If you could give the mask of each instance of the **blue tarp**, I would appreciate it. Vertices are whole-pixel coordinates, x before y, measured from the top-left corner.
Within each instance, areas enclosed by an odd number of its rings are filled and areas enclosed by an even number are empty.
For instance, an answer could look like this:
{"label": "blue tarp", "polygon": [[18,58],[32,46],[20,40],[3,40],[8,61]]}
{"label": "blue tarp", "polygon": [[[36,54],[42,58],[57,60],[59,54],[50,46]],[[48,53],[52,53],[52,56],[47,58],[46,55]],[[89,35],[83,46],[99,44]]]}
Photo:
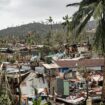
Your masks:
{"label": "blue tarp", "polygon": [[63,73],[64,73],[70,69],[68,68],[59,68],[59,71]]}

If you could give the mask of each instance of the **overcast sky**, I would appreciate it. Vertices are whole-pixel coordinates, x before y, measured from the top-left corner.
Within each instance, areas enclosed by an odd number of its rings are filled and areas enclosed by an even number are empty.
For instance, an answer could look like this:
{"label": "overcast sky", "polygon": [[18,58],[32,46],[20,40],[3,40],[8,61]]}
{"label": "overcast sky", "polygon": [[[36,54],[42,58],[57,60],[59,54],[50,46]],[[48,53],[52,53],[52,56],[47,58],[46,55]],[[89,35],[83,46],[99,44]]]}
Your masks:
{"label": "overcast sky", "polygon": [[62,20],[62,17],[68,14],[70,16],[78,9],[76,8],[71,7],[67,8],[66,6],[69,2],[70,3],[76,2],[81,0],[0,0],[0,29],[6,28],[7,27],[14,26],[22,24],[24,24],[35,21],[45,21],[50,16],[52,17],[54,21],[58,21],[57,22]]}

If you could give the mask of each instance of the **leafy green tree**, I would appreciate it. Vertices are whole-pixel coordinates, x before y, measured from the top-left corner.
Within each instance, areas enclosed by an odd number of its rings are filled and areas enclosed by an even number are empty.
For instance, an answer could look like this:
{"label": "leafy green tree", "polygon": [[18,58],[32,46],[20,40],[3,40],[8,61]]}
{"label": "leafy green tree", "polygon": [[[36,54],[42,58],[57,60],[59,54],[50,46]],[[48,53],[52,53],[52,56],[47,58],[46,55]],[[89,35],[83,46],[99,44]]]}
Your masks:
{"label": "leafy green tree", "polygon": [[[97,26],[95,36],[95,45],[98,50],[101,49],[104,59],[105,59],[105,0],[82,0],[81,2],[70,4],[66,6],[79,6],[79,10],[73,15],[72,22],[72,30],[75,30],[75,35],[77,35],[78,36],[86,25],[87,23],[91,18],[92,17],[96,20],[97,24]],[[103,82],[102,97],[102,101],[105,101],[105,61],[104,63],[103,78],[104,78]]]}

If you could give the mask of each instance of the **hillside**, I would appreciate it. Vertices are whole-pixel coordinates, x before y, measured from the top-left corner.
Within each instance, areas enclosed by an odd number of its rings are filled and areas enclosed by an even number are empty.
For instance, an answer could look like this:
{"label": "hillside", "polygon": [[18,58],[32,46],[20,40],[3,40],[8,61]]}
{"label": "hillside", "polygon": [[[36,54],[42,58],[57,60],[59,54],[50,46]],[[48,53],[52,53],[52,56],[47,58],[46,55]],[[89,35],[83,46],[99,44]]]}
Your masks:
{"label": "hillside", "polygon": [[[50,27],[50,26],[45,24],[39,23],[30,23],[28,24],[27,24],[15,27],[11,27],[6,29],[1,30],[0,32],[0,36],[8,35],[12,36],[10,35],[14,36],[12,35],[17,36],[22,36],[27,35],[27,33],[31,31],[31,32],[35,32],[41,35],[43,35],[47,34]],[[54,24],[53,26],[53,30],[59,30],[63,27],[59,24]]]}
{"label": "hillside", "polygon": [[[15,36],[19,36],[23,37],[23,36],[27,35],[27,33],[31,31],[31,32],[35,32],[39,34],[40,35],[46,35],[47,34],[50,27],[49,25],[40,23],[28,23],[30,24],[25,24],[20,26],[14,27],[10,27],[6,29],[0,30],[0,36],[6,36],[4,35]],[[95,28],[96,24],[94,21],[90,21],[87,26],[87,29],[91,29]],[[63,28],[60,24],[54,24],[53,26],[53,30],[59,30]]]}

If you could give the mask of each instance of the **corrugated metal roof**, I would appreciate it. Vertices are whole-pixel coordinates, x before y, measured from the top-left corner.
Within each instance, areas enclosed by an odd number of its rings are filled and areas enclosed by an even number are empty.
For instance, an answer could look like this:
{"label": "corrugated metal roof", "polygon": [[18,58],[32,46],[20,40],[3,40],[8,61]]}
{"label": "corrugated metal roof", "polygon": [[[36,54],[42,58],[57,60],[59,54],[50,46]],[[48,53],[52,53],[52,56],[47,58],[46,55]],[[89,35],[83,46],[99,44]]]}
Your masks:
{"label": "corrugated metal roof", "polygon": [[43,64],[43,66],[47,69],[51,69],[58,68],[60,67],[56,64]]}
{"label": "corrugated metal roof", "polygon": [[63,67],[75,68],[78,64],[78,66],[89,67],[93,67],[104,66],[104,59],[83,59],[79,60],[56,60],[55,62],[58,66]]}

